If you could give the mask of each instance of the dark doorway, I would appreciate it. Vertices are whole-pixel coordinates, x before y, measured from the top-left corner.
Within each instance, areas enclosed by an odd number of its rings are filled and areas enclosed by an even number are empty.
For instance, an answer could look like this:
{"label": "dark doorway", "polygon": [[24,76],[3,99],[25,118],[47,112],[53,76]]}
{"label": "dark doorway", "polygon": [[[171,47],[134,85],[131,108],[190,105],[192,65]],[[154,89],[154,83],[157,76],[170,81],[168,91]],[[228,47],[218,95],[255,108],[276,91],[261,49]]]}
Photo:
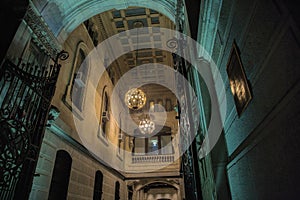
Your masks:
{"label": "dark doorway", "polygon": [[120,198],[120,183],[117,181],[115,184],[115,200],[119,200]]}
{"label": "dark doorway", "polygon": [[63,200],[67,199],[67,194],[69,181],[71,168],[72,160],[72,159],[68,152],[67,152],[63,150],[58,150],[60,151],[57,151],[54,169],[53,172],[51,183],[49,195],[49,200]]}
{"label": "dark doorway", "polygon": [[101,171],[97,171],[95,176],[94,191],[93,200],[101,200],[102,194],[103,179],[103,175]]}

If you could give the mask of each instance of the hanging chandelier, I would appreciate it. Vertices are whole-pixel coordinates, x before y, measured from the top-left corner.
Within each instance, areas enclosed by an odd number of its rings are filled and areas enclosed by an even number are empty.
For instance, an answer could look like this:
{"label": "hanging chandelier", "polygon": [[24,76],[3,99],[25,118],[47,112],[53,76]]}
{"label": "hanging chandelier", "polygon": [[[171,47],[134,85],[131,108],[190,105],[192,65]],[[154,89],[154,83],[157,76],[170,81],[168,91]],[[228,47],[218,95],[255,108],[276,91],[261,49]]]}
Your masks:
{"label": "hanging chandelier", "polygon": [[132,109],[137,110],[143,107],[146,103],[146,96],[144,92],[140,89],[136,88],[131,88],[125,95],[125,104],[126,104],[128,108]]}
{"label": "hanging chandelier", "polygon": [[[125,104],[126,104],[128,108],[135,110],[141,109],[146,103],[146,96],[144,92],[140,89],[136,88],[131,88],[125,95]],[[133,23],[133,27],[136,29],[137,41],[137,47],[135,59],[135,64],[138,65],[138,42],[139,42],[138,38],[139,34],[138,30],[143,27],[143,23],[140,21],[136,21]]]}
{"label": "hanging chandelier", "polygon": [[151,134],[155,129],[155,123],[151,120],[148,118],[144,118],[146,119],[142,119],[139,123],[139,128],[142,134]]}

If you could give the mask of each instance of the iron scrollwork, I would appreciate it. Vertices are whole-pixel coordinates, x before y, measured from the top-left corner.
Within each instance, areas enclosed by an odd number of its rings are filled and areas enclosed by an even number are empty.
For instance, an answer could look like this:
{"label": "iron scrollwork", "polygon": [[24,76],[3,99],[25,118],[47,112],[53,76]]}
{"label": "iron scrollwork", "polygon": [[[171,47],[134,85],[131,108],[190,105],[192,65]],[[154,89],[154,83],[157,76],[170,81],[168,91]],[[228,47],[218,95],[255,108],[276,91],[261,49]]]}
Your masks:
{"label": "iron scrollwork", "polygon": [[69,53],[66,51],[63,50],[59,53],[58,54],[55,61],[56,61],[57,64],[58,62],[58,60],[64,61],[68,59],[69,57]]}
{"label": "iron scrollwork", "polygon": [[0,135],[0,148],[1,154],[0,165],[2,173],[0,175],[0,183],[2,187],[9,186],[10,182],[9,180],[13,177],[19,176],[20,170],[20,166],[23,162],[27,155],[29,151],[30,141],[30,137],[29,133],[24,125],[20,121],[16,120],[2,120],[0,123],[1,130]]}
{"label": "iron scrollwork", "polygon": [[0,199],[27,198],[28,194],[21,194],[29,190],[22,189],[22,185],[27,187],[31,187],[34,171],[31,173],[22,173],[22,171],[34,170],[37,162],[40,147],[47,121],[48,115],[50,108],[50,103],[54,94],[56,84],[61,65],[57,61],[68,59],[68,53],[62,50],[56,57],[53,64],[48,66],[39,66],[28,63],[24,63],[21,59],[17,65],[6,59],[0,67]]}

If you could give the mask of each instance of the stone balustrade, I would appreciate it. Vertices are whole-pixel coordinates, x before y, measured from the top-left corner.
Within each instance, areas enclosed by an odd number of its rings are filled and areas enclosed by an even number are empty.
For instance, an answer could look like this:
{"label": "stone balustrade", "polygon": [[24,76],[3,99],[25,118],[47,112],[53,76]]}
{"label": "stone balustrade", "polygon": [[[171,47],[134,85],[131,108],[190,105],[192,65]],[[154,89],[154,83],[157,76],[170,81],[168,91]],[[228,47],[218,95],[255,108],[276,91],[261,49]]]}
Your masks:
{"label": "stone balustrade", "polygon": [[132,158],[132,162],[133,164],[144,163],[169,163],[174,162],[174,155],[133,155]]}

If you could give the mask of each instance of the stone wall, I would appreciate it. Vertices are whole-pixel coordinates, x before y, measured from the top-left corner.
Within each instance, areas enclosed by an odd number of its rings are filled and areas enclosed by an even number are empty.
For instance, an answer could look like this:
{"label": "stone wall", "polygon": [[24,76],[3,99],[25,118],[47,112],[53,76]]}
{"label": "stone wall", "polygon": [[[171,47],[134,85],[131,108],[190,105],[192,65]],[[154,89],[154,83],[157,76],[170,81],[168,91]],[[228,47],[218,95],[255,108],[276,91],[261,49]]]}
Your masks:
{"label": "stone wall", "polygon": [[[49,192],[57,150],[64,150],[69,153],[72,159],[71,172],[69,182],[67,199],[93,199],[95,177],[96,171],[99,170],[103,173],[103,192],[102,199],[114,199],[115,191],[115,184],[118,180],[120,184],[120,199],[126,199],[127,190],[126,185],[121,175],[98,161],[82,146],[82,141],[74,123],[75,117],[83,120],[87,117],[78,109],[72,107],[71,93],[72,81],[76,72],[76,64],[79,56],[78,49],[82,48],[87,57],[94,48],[93,43],[83,23],[77,29],[70,34],[68,38],[62,46],[69,54],[68,60],[61,62],[62,66],[57,83],[57,87],[52,103],[60,112],[59,118],[47,130],[43,141],[36,171],[39,176],[35,177],[30,197],[30,199],[48,199]],[[94,106],[98,118],[97,123],[100,121],[100,113],[103,96],[103,88],[107,87],[108,96],[110,96],[113,86],[107,73],[105,71],[97,87],[96,97]],[[118,140],[118,136],[119,130],[114,119],[110,119],[109,123],[109,127],[106,140],[116,144]],[[100,146],[107,147],[100,140],[98,132],[86,130],[84,133],[96,138]],[[105,148],[102,154],[113,156],[117,159],[117,152]],[[90,100],[84,95],[84,101]],[[82,110],[87,109],[84,104]],[[100,61],[98,64],[101,65]]]}
{"label": "stone wall", "polygon": [[59,150],[64,150],[68,152],[72,159],[72,163],[68,189],[68,199],[77,200],[88,200],[93,198],[95,175],[97,170],[100,170],[103,174],[103,178],[102,199],[114,199],[115,189],[115,182],[119,180],[120,186],[120,198],[125,200],[127,191],[125,182],[119,176],[114,174],[108,169],[94,159],[93,159],[83,152],[58,136],[54,134],[53,130],[47,129],[43,142],[36,170],[36,174],[40,175],[34,178],[30,199],[35,200],[39,200],[48,199],[49,192],[55,159],[56,153]]}
{"label": "stone wall", "polygon": [[[227,162],[227,171],[232,199],[280,199],[293,198],[298,192],[299,185],[298,180],[300,178],[297,169],[299,169],[299,149],[298,145],[299,141],[298,131],[299,127],[299,91],[300,87],[299,82],[300,72],[299,67],[300,55],[299,18],[293,8],[299,6],[296,1],[267,0],[263,1],[239,1],[223,0],[219,15],[214,26],[216,35],[213,39],[213,45],[212,58],[219,68],[226,87],[227,115],[225,122],[224,129],[226,143],[221,144],[225,153],[228,147],[228,159],[214,158]],[[242,115],[238,116],[230,89],[226,69],[231,48],[235,40],[240,52],[241,60],[252,91],[253,98]],[[222,96],[219,101],[222,103]]]}

